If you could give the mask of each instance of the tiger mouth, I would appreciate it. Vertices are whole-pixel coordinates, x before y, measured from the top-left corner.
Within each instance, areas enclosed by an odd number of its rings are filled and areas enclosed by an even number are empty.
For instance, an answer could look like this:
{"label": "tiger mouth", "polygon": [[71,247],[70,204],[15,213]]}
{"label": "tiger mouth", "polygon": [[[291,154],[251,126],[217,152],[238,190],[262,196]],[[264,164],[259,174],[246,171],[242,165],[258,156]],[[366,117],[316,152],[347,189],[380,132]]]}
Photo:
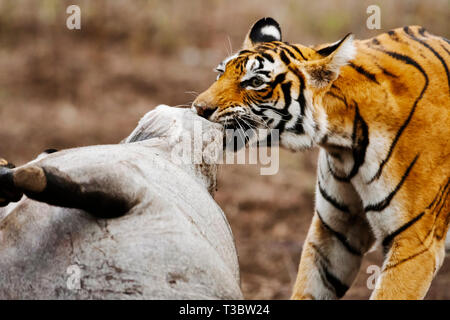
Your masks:
{"label": "tiger mouth", "polygon": [[236,113],[234,114],[228,114],[223,117],[219,117],[216,121],[224,127],[224,129],[240,130],[244,131],[253,130],[260,128],[260,123],[251,117],[253,116],[244,113]]}

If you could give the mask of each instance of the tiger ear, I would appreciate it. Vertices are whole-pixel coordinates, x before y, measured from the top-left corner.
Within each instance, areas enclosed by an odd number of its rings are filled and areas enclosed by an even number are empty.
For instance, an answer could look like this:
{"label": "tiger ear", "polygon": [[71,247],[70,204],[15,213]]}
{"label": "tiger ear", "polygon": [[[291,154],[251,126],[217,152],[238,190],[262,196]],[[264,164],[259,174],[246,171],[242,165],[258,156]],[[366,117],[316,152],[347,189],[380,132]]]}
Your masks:
{"label": "tiger ear", "polygon": [[309,61],[301,65],[304,70],[308,81],[312,86],[319,88],[323,88],[338,78],[340,72],[340,68],[345,65],[351,60],[353,59],[356,53],[356,49],[353,43],[353,34],[347,34],[344,38],[337,42],[321,49],[315,51],[322,57],[317,60]]}
{"label": "tiger ear", "polygon": [[282,39],[280,26],[274,19],[269,17],[265,17],[257,21],[252,27],[248,33],[244,41],[243,45],[243,49],[250,49],[256,45],[256,44],[264,42],[279,41]]}

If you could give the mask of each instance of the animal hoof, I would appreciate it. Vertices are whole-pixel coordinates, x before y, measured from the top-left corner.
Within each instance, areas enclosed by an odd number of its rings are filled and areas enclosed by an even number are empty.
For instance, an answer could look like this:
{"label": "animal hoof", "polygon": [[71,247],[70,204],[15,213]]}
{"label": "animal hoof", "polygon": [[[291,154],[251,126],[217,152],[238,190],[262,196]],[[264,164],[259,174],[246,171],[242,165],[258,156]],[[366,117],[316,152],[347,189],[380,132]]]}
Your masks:
{"label": "animal hoof", "polygon": [[46,188],[47,182],[46,176],[44,171],[42,168],[35,166],[28,166],[30,167],[25,167],[17,169],[14,173],[13,176],[14,185],[21,190],[36,193],[41,193]]}
{"label": "animal hoof", "polygon": [[9,163],[6,159],[0,158],[0,167],[11,168],[9,169],[15,168],[15,165],[11,163]]}

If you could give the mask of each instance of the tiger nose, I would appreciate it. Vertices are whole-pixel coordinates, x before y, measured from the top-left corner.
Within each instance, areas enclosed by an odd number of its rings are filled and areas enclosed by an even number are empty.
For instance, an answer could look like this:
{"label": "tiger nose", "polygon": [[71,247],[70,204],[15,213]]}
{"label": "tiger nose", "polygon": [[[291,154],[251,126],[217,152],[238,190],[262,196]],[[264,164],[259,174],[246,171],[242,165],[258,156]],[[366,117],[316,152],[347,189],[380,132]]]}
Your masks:
{"label": "tiger nose", "polygon": [[209,119],[212,114],[217,110],[217,107],[215,107],[209,106],[204,103],[200,102],[194,102],[193,105],[198,115],[206,119]]}

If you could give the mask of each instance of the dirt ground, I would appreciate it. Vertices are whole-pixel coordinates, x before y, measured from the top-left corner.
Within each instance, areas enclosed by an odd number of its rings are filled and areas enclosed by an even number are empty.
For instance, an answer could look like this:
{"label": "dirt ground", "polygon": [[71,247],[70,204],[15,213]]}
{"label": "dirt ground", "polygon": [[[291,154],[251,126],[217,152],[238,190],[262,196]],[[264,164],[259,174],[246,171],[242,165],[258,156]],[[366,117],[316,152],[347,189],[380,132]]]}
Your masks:
{"label": "dirt ground", "polygon": [[[370,1],[305,1],[301,0],[269,1],[222,1],[218,0],[170,1],[118,1],[2,0],[0,5],[0,156],[21,165],[47,148],[61,148],[118,142],[132,130],[141,116],[158,104],[187,105],[216,78],[212,70],[228,53],[238,49],[250,25],[260,17],[272,16],[281,22],[286,41],[308,44],[336,41],[349,31],[362,39],[392,28],[410,24],[421,24],[432,32],[449,38],[449,4],[447,0],[422,1],[379,1],[382,11],[382,30],[369,30],[365,27],[366,9]],[[281,150],[279,173],[271,176],[261,176],[257,165],[230,165],[221,167],[216,199],[227,215],[234,233],[239,254],[243,292],[247,299],[288,299],[296,274],[302,246],[312,217],[317,151],[296,154]],[[381,253],[377,251],[367,255],[354,285],[344,299],[365,299],[369,297],[367,266],[381,266]],[[446,259],[428,294],[428,299],[450,299],[450,259]],[[70,4],[79,4],[82,14],[82,30],[68,30],[65,23],[67,16],[65,9]]]}

